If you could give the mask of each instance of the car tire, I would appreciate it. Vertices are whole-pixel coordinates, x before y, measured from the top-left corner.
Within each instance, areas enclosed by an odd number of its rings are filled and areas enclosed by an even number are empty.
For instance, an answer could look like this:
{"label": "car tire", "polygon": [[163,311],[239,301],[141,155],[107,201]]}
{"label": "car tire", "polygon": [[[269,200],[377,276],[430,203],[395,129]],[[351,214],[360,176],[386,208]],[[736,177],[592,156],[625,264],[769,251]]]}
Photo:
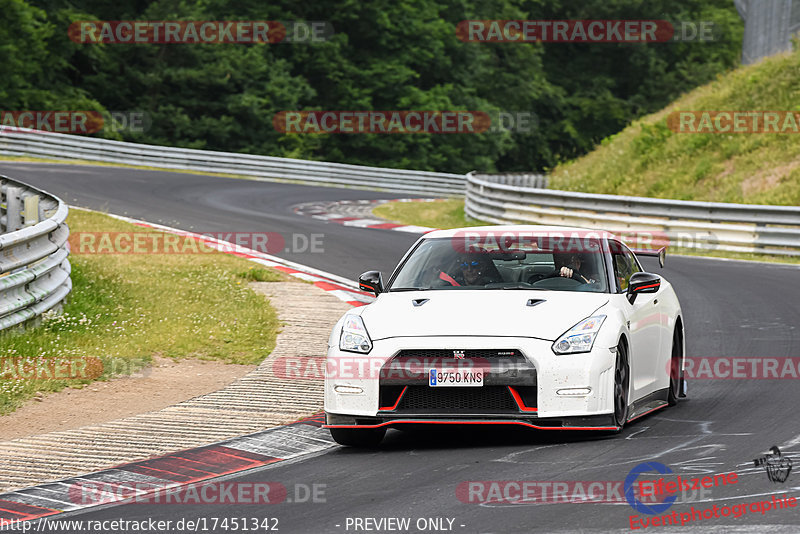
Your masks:
{"label": "car tire", "polygon": [[627,348],[624,342],[620,342],[617,348],[617,353],[614,374],[614,387],[613,391],[614,409],[614,421],[620,431],[627,421],[629,410],[628,398],[630,386],[630,374],[629,370]]}
{"label": "car tire", "polygon": [[366,448],[376,447],[383,439],[386,432],[386,428],[368,429],[334,428],[329,428],[332,437],[338,444],[346,446]]}
{"label": "car tire", "polygon": [[680,328],[677,324],[673,334],[671,354],[669,365],[669,380],[668,403],[671,407],[677,405],[681,386],[681,363],[683,356],[683,346],[682,333]]}

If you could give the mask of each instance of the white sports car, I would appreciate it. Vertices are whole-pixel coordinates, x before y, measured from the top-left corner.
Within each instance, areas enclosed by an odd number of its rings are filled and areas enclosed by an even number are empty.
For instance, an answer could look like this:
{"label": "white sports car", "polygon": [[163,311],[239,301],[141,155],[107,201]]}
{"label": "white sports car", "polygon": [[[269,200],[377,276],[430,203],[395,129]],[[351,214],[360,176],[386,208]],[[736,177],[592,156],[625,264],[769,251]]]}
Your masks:
{"label": "white sports car", "polygon": [[436,231],[426,234],[411,247],[385,284],[379,271],[362,273],[359,286],[376,294],[375,302],[345,313],[331,333],[326,364],[325,395],[326,426],[339,444],[367,447],[381,442],[387,427],[414,424],[516,424],[538,429],[618,431],[627,423],[685,397],[683,320],[680,305],[671,285],[660,276],[643,271],[636,254],[656,256],[663,267],[665,249],[633,252],[612,233],[575,228],[532,226],[493,226]]}

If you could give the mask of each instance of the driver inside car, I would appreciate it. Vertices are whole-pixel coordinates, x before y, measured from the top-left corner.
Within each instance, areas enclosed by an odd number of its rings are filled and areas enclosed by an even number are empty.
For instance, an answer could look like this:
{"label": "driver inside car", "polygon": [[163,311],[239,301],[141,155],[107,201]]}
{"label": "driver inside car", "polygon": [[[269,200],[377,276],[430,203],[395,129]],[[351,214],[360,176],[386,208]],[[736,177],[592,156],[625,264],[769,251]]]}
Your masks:
{"label": "driver inside car", "polygon": [[481,285],[482,286],[492,282],[491,281],[487,274],[488,270],[487,260],[481,259],[482,260],[465,258],[460,264],[462,275],[461,277],[464,282],[464,285],[471,286]]}
{"label": "driver inside car", "polygon": [[591,284],[596,282],[591,273],[591,263],[585,254],[573,253],[563,253],[554,256],[557,276],[568,278],[584,283]]}
{"label": "driver inside car", "polygon": [[452,276],[444,272],[440,272],[439,279],[453,286],[484,286],[487,284],[497,282],[497,277],[492,276],[492,272],[497,270],[487,257],[479,255],[463,256],[458,259]]}

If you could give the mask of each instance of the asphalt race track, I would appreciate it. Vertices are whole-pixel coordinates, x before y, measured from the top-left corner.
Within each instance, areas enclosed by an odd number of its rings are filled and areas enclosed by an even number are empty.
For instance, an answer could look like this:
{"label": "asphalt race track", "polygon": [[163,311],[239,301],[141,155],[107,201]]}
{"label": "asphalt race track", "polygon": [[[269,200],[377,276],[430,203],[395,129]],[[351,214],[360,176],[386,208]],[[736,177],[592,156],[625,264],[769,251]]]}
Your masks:
{"label": "asphalt race track", "polygon": [[[289,499],[297,500],[295,489],[322,483],[325,493],[315,502],[287,502],[269,505],[124,505],[98,508],[70,515],[70,519],[204,519],[210,532],[213,518],[278,518],[279,532],[388,532],[394,530],[354,519],[410,518],[409,532],[554,532],[630,530],[629,516],[644,516],[619,498],[607,503],[470,502],[465,487],[469,481],[571,482],[622,481],[637,464],[649,461],[661,462],[683,478],[735,471],[740,475],[737,484],[712,488],[702,496],[693,491],[681,494],[667,514],[768,499],[775,493],[800,497],[800,416],[800,391],[797,380],[712,379],[689,382],[689,399],[628,425],[618,436],[479,427],[390,432],[379,450],[338,449],[234,476],[238,482],[281,482],[289,491]],[[361,271],[376,268],[388,273],[417,235],[341,226],[293,214],[291,205],[318,200],[398,198],[406,195],[117,168],[9,163],[0,164],[0,172],[61,196],[67,203],[200,232],[266,231],[293,234],[324,233],[324,254],[279,253],[275,255],[355,280]],[[670,256],[662,271],[654,261],[645,261],[645,268],[664,275],[674,286],[683,306],[688,357],[800,357],[800,267]],[[678,527],[651,527],[647,532],[797,532],[800,518],[798,507],[693,521]],[[795,469],[785,483],[770,482],[764,470],[753,466],[753,460],[775,445],[795,460]],[[425,521],[430,518],[446,518],[442,523]]]}

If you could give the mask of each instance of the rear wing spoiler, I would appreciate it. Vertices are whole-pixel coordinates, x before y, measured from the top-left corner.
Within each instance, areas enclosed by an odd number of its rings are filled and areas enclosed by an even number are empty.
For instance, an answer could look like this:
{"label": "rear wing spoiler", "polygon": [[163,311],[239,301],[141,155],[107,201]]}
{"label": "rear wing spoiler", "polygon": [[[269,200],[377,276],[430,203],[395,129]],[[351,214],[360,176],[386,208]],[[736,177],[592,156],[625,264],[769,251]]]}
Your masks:
{"label": "rear wing spoiler", "polygon": [[641,256],[658,257],[660,267],[663,268],[665,263],[666,251],[666,247],[662,247],[657,250],[653,250],[635,249],[631,251],[637,256]]}

